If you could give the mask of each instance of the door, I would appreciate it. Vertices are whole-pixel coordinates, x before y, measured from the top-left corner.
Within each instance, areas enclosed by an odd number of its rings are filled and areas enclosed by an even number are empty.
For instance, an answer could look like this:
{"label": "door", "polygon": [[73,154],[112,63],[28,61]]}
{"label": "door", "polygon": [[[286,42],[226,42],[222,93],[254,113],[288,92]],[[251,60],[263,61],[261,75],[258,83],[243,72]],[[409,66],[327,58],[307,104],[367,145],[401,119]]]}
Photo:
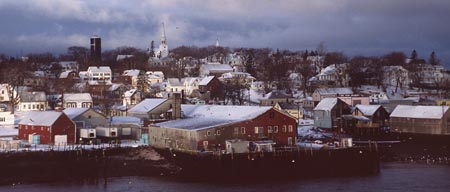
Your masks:
{"label": "door", "polygon": [[293,138],[292,137],[288,137],[288,145],[293,145]]}
{"label": "door", "polygon": [[67,135],[55,135],[54,141],[55,145],[61,145],[59,146],[66,145],[67,145]]}

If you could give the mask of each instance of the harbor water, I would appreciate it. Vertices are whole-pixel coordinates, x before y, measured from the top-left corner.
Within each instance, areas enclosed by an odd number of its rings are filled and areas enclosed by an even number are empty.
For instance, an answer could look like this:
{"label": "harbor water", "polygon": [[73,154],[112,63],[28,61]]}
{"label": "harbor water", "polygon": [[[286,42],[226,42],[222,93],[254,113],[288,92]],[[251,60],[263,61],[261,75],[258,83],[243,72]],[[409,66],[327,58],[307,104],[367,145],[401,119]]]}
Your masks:
{"label": "harbor water", "polygon": [[382,163],[380,173],[371,175],[361,176],[331,177],[300,178],[266,179],[263,177],[256,179],[234,179],[208,180],[203,178],[180,178],[172,176],[160,176],[144,177],[140,176],[136,177],[132,176],[122,177],[110,177],[105,179],[95,180],[58,181],[41,183],[11,183],[0,186],[0,191],[25,191],[30,192],[45,191],[49,192],[58,191],[72,191],[76,192],[93,191],[103,191],[107,192],[122,191],[132,192],[149,191],[166,191],[170,192],[181,191],[186,192],[213,191],[217,192],[228,191],[239,191],[241,192],[252,191],[346,191],[431,191],[435,192],[442,191],[448,192],[450,188],[450,166],[446,165],[407,163]]}

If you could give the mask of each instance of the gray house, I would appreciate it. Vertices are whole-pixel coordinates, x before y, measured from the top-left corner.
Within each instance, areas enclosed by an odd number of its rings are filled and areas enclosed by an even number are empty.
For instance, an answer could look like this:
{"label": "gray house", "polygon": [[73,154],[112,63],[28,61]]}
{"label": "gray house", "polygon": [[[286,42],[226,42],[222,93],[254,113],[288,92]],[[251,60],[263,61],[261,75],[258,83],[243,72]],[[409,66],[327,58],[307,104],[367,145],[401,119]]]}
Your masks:
{"label": "gray house", "polygon": [[91,108],[68,108],[63,110],[64,113],[71,119],[76,123],[76,127],[79,129],[80,128],[94,128],[98,126],[106,126],[110,123],[109,122],[108,118],[102,114],[96,111]]}
{"label": "gray house", "polygon": [[148,120],[152,120],[165,119],[164,115],[171,107],[172,102],[170,99],[158,98],[151,98],[141,101],[140,103],[128,110],[128,116],[136,117],[142,119]]}
{"label": "gray house", "polygon": [[323,98],[314,109],[314,126],[321,128],[331,128],[341,126],[343,125],[339,123],[343,123],[342,115],[351,114],[351,110],[348,104],[338,98]]}

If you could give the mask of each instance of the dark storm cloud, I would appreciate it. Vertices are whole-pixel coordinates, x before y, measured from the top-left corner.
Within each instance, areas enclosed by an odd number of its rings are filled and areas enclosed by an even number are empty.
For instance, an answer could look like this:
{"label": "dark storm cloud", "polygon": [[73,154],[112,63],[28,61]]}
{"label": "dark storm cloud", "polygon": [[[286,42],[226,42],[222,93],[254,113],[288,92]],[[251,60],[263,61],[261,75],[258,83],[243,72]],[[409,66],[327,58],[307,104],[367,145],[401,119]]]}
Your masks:
{"label": "dark storm cloud", "polygon": [[289,0],[278,1],[264,0],[227,0],[223,1],[163,0],[122,1],[118,0],[84,1],[78,0],[68,1],[46,0],[0,1],[0,20],[2,27],[0,34],[0,52],[15,54],[21,50],[25,52],[64,52],[67,47],[73,45],[88,46],[88,38],[94,34],[102,36],[104,48],[109,49],[121,46],[133,46],[145,49],[149,46],[150,41],[154,40],[158,43],[162,32],[161,22],[165,23],[169,46],[173,48],[180,45],[192,45],[203,46],[213,44],[218,37],[222,45],[233,47],[265,47],[297,50],[314,49],[322,40],[329,50],[343,51],[349,55],[381,55],[391,51],[404,51],[408,56],[412,49],[417,49],[420,57],[427,58],[430,52],[435,50],[438,56],[446,60],[450,60],[450,37],[450,27],[447,23],[450,16],[450,1],[387,0],[375,1],[345,0],[338,1],[332,0],[313,1]]}

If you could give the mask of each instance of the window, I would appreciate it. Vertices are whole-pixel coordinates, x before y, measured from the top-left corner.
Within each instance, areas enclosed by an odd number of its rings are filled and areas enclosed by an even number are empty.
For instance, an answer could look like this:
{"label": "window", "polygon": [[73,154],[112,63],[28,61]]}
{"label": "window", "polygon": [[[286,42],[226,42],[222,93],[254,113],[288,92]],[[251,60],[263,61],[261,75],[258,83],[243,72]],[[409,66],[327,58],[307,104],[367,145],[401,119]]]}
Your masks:
{"label": "window", "polygon": [[216,135],[220,135],[221,134],[221,130],[216,130]]}
{"label": "window", "polygon": [[292,137],[288,137],[288,145],[293,145],[293,138]]}
{"label": "window", "polygon": [[6,122],[5,117],[0,117],[0,122],[5,122],[5,120]]}
{"label": "window", "polygon": [[239,127],[235,127],[234,130],[234,135],[238,135],[239,133]]}
{"label": "window", "polygon": [[273,119],[275,117],[275,113],[274,112],[270,112],[269,114],[269,118]]}
{"label": "window", "polygon": [[274,133],[278,133],[278,126],[274,126]]}
{"label": "window", "polygon": [[207,131],[206,135],[209,136],[211,135],[211,132],[209,131]]}
{"label": "window", "polygon": [[291,132],[289,133],[293,132],[293,126],[292,125],[288,125],[288,132]]}
{"label": "window", "polygon": [[272,133],[273,131],[272,126],[268,126],[268,133]]}
{"label": "window", "polygon": [[245,128],[246,127],[241,127],[241,134],[245,134],[246,133]]}
{"label": "window", "polygon": [[282,128],[282,132],[285,133],[286,133],[286,125],[283,125]]}

